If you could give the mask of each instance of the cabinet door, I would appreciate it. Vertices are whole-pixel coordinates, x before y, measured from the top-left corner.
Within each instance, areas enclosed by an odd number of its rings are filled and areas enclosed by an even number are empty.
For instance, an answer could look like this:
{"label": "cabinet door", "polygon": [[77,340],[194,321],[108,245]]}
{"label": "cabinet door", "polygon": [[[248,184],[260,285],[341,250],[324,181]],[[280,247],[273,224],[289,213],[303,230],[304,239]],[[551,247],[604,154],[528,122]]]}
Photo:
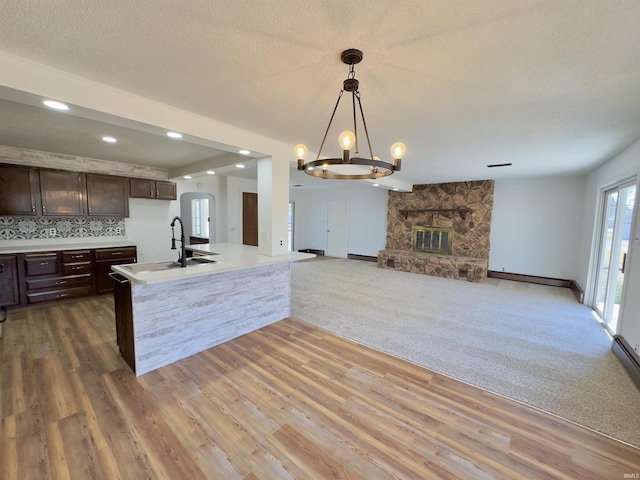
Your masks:
{"label": "cabinet door", "polygon": [[166,200],[177,200],[177,193],[176,184],[172,182],[164,181],[156,181],[156,198]]}
{"label": "cabinet door", "polygon": [[129,213],[128,208],[128,202],[127,179],[122,177],[94,174],[86,174],[88,214],[91,216],[105,216],[128,217]]}
{"label": "cabinet door", "polygon": [[36,202],[38,198],[38,185],[37,170],[33,168],[20,166],[6,165],[0,165],[0,215],[36,215],[39,209]]}
{"label": "cabinet door", "polygon": [[16,256],[7,256],[0,256],[0,306],[6,306],[17,305],[19,302],[19,291],[17,269],[17,263]]}
{"label": "cabinet door", "polygon": [[39,174],[42,208],[42,215],[58,215],[81,216],[85,215],[84,200],[84,174],[76,172],[45,169],[40,169]]}
{"label": "cabinet door", "polygon": [[155,181],[151,180],[144,179],[130,178],[130,196],[134,198],[155,198]]}

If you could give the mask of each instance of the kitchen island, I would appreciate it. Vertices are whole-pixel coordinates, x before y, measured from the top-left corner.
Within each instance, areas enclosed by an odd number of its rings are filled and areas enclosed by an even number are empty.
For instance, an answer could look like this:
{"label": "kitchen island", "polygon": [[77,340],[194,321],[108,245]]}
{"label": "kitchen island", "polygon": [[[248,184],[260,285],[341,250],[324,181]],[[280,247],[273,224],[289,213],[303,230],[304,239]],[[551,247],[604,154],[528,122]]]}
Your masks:
{"label": "kitchen island", "polygon": [[279,256],[259,255],[257,247],[234,244],[204,244],[185,247],[197,255],[187,268],[180,268],[173,262],[162,262],[113,266],[115,287],[117,338],[121,354],[137,375],[141,375],[290,316],[291,293],[290,262],[310,258],[315,255],[292,252]]}

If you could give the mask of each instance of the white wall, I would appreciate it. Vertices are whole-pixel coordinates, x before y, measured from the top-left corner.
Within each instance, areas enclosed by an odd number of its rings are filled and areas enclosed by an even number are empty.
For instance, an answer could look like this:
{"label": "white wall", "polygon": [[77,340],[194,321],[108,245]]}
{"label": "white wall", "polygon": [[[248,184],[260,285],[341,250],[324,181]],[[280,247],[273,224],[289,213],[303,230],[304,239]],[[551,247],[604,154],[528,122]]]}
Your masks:
{"label": "white wall", "polygon": [[130,198],[129,203],[130,216],[125,221],[126,234],[129,241],[136,243],[138,255],[138,263],[171,260],[177,260],[178,252],[170,250],[171,244],[171,231],[170,222],[173,217],[180,214],[179,201],[168,201]]}
{"label": "white wall", "polygon": [[388,193],[386,189],[363,185],[352,182],[345,182],[345,187],[340,189],[323,190],[290,189],[290,201],[295,202],[295,221],[294,244],[296,250],[308,248],[326,250],[327,234],[327,200],[337,198],[347,198],[349,207],[348,246],[348,253],[360,255],[377,256],[379,250],[384,249],[386,238],[387,201]]}
{"label": "white wall", "polygon": [[565,177],[543,177],[524,179],[496,180],[494,190],[494,202],[491,227],[489,266],[490,270],[529,275],[572,280],[578,277],[578,253],[584,213],[584,201],[586,176],[567,176]]}
{"label": "white wall", "polygon": [[[578,279],[580,284],[586,286],[585,291],[587,300],[591,300],[595,272],[588,270],[590,262],[597,251],[596,236],[597,217],[599,213],[599,201],[602,189],[614,183],[636,175],[637,192],[640,192],[640,140],[624,151],[589,174],[587,179],[586,192],[584,200],[584,222],[582,232],[582,241],[579,253],[579,266]],[[621,335],[633,346],[640,342],[640,278],[640,204],[637,193],[632,228],[632,235],[628,253],[622,304],[619,318]]]}

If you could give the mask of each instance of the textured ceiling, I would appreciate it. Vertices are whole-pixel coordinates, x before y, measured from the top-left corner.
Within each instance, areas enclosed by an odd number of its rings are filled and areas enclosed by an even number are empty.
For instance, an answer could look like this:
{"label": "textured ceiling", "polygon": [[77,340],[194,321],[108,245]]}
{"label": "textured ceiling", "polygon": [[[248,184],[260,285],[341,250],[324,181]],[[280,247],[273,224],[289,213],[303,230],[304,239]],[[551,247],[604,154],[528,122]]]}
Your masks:
{"label": "textured ceiling", "polygon": [[[4,0],[0,22],[0,50],[156,101],[292,144],[301,142],[317,150],[347,69],[340,61],[340,52],[348,47],[364,50],[364,61],[355,67],[375,155],[385,158],[392,143],[400,139],[409,147],[398,177],[412,183],[583,173],[618,153],[640,137],[640,2],[636,0],[528,0],[300,1],[183,0],[174,2],[151,0],[124,1]],[[16,121],[12,131],[6,114],[20,116],[6,104],[0,104],[0,142],[28,140]],[[221,152],[166,152],[166,156],[151,161],[164,168],[188,164],[199,155],[217,155]],[[513,163],[513,167],[487,170],[486,164]],[[38,131],[44,151],[48,143],[63,148]],[[326,150],[338,142],[330,138]]]}

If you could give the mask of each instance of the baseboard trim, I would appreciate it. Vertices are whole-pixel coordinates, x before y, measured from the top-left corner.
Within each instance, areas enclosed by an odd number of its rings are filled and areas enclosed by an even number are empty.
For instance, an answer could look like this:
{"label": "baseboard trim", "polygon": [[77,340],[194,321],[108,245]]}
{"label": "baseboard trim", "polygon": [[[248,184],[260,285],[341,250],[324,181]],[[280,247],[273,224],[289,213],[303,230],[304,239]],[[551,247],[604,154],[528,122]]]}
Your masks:
{"label": "baseboard trim", "polygon": [[487,273],[487,277],[510,280],[543,285],[571,288],[571,282],[573,281],[546,277],[535,276],[531,275],[517,274],[505,272],[501,272],[489,270]]}
{"label": "baseboard trim", "polygon": [[572,280],[569,287],[579,303],[584,303],[584,292],[578,283],[574,280]]}
{"label": "baseboard trim", "polygon": [[377,256],[371,256],[355,254],[348,254],[348,259],[362,260],[367,261],[377,262]]}
{"label": "baseboard trim", "polygon": [[638,388],[640,388],[640,358],[623,337],[619,335],[615,335],[612,344],[611,349],[621,362]]}

